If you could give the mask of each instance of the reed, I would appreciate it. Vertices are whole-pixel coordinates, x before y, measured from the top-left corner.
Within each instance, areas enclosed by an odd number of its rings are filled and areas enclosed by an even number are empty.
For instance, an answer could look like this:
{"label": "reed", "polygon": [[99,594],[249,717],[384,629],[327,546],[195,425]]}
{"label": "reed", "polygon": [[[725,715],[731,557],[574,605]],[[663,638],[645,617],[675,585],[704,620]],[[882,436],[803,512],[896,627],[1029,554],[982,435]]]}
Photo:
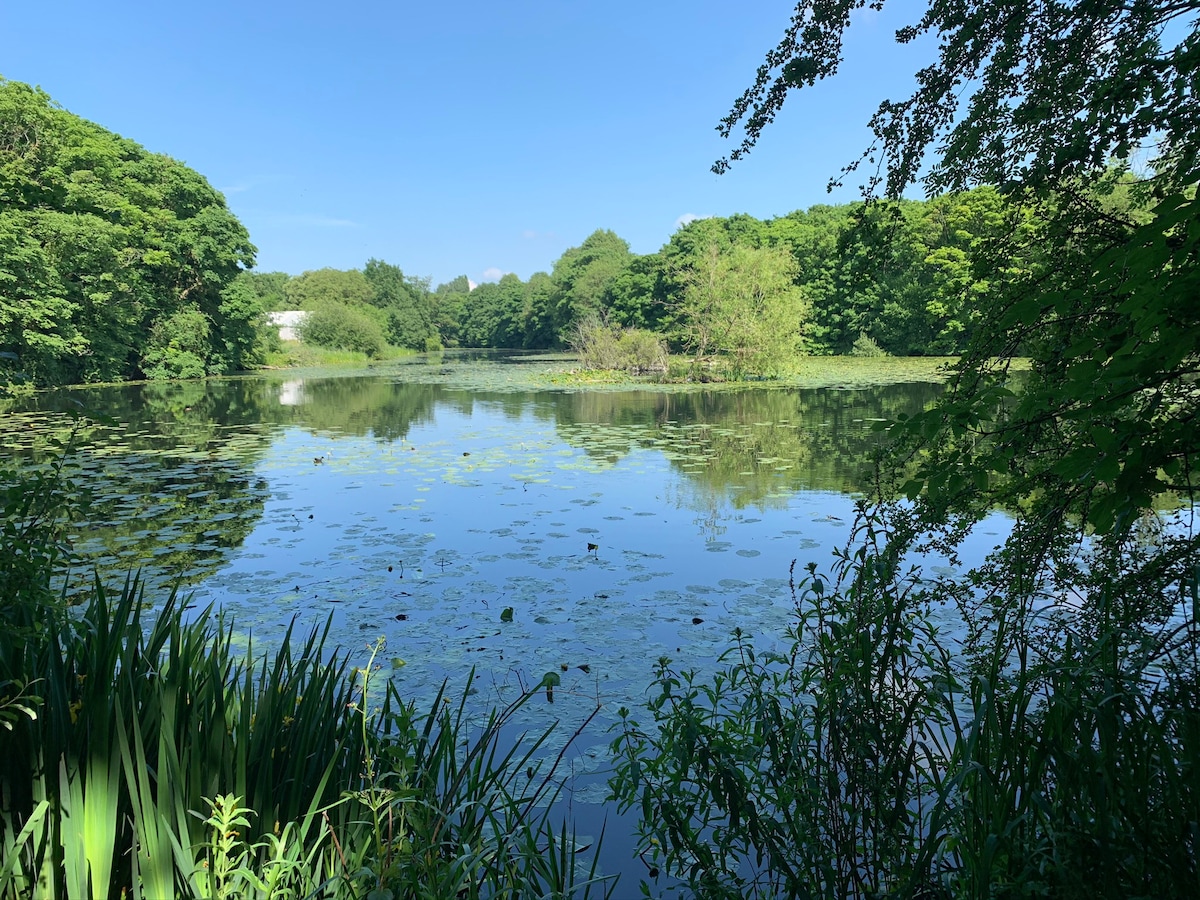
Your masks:
{"label": "reed", "polygon": [[[757,653],[748,637],[738,633],[717,674],[705,678],[659,663],[647,727],[625,710],[612,748],[619,761],[609,788],[620,807],[641,809],[640,848],[649,866],[647,891],[660,870],[681,880],[698,897],[923,898],[1111,898],[1200,896],[1200,608],[1195,573],[1153,597],[1136,581],[1137,595],[1120,597],[1118,572],[1088,571],[1095,588],[1081,609],[1046,609],[1027,585],[1011,600],[1012,579],[978,571],[972,580],[930,581],[902,568],[893,535],[863,520],[835,578],[826,580],[812,566],[795,584],[796,624],[785,652]],[[1153,622],[1112,613],[1149,600],[1179,612]],[[958,603],[973,617],[953,641],[935,627]],[[1023,564],[1004,549],[994,570],[1007,577]]]}
{"label": "reed", "polygon": [[470,727],[465,692],[457,704],[444,703],[446,687],[424,715],[376,676],[373,653],[365,668],[351,668],[347,653],[327,645],[329,623],[300,637],[290,627],[270,652],[260,651],[213,609],[191,610],[172,592],[153,613],[140,578],[132,574],[115,593],[96,577],[80,608],[72,608],[51,587],[60,562],[65,487],[60,466],[32,479],[9,478],[0,553],[0,611],[6,617],[0,641],[0,854],[0,898],[37,900],[176,897],[341,898],[608,896],[612,884],[568,862],[569,830],[554,828],[549,808],[559,788],[552,765],[531,779],[546,733],[529,742],[507,738],[514,715],[534,692],[493,713],[482,728]]}

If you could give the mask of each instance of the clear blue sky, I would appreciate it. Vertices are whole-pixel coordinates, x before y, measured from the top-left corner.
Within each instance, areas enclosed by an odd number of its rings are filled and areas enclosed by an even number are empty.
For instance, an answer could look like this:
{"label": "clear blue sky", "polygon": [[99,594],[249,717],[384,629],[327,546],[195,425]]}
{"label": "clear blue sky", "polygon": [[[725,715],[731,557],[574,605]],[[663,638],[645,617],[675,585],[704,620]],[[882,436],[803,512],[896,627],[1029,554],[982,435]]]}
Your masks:
{"label": "clear blue sky", "polygon": [[360,267],[373,256],[440,283],[462,273],[479,282],[512,270],[525,280],[599,227],[615,230],[639,253],[653,252],[668,240],[681,217],[747,213],[764,219],[818,203],[851,200],[855,190],[826,195],[825,182],[869,142],[865,124],[880,99],[908,93],[912,72],[929,60],[928,49],[895,46],[894,30],[920,12],[910,0],[856,18],[840,78],[793,97],[758,149],[722,177],[708,171],[712,161],[733,148],[714,129],[785,28],[793,6],[784,2],[693,0],[528,0],[436,2],[353,0],[331,3],[211,0],[201,3],[58,0],[46,3],[12,1],[0,7],[0,76],[39,85],[66,109],[198,169],[220,191],[251,233],[261,271]]}

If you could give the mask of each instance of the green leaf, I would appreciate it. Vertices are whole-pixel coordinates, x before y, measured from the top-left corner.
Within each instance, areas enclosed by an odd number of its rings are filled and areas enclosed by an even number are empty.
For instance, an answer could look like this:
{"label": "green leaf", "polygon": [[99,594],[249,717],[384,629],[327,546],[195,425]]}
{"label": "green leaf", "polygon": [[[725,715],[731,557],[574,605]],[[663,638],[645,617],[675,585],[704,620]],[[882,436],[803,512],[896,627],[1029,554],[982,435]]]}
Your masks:
{"label": "green leaf", "polygon": [[514,609],[511,607],[505,607],[501,613],[500,620],[503,623],[509,623],[513,621],[514,613]]}

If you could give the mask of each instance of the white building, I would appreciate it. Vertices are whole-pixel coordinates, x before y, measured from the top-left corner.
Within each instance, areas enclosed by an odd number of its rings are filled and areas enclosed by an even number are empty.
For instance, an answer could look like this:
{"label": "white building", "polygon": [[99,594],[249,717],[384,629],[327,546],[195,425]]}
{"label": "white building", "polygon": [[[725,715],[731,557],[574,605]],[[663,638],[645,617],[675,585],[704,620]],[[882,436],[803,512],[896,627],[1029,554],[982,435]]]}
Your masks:
{"label": "white building", "polygon": [[296,330],[302,323],[308,315],[307,311],[289,310],[268,313],[268,324],[278,327],[280,340],[295,341],[299,340],[299,336]]}

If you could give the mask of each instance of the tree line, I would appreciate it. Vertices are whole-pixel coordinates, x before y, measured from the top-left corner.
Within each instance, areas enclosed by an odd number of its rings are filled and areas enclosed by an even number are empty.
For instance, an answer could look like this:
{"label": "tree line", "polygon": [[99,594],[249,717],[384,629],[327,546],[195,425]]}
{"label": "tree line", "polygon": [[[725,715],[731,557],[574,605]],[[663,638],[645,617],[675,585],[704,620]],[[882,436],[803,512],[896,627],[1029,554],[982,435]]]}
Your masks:
{"label": "tree line", "polygon": [[[956,355],[969,345],[997,278],[988,258],[1000,241],[1007,247],[1006,278],[1032,277],[1046,264],[1031,211],[991,187],[978,187],[929,199],[816,206],[764,221],[746,214],[695,220],[679,228],[658,252],[639,256],[613,231],[600,229],[561,255],[549,272],[537,272],[524,282],[515,273],[475,287],[464,275],[431,289],[428,280],[409,276],[390,264],[371,259],[362,270],[320,269],[291,278],[281,273],[252,273],[245,276],[267,308],[311,310],[304,338],[315,343],[378,354],[386,344],[421,350],[443,347],[473,347],[590,350],[606,335],[650,337],[652,345],[712,363],[731,377],[780,375],[799,354]],[[1124,215],[1138,214],[1130,189],[1135,181],[1126,175],[1118,191],[1105,196]],[[643,340],[623,358],[634,363],[661,359]]]}
{"label": "tree line", "polygon": [[[309,312],[301,333],[306,343],[378,357],[393,347],[423,351],[451,347],[575,349],[588,367],[649,371],[666,369],[668,352],[691,359],[687,374],[739,379],[783,375],[798,356],[808,354],[957,355],[969,346],[998,283],[1037,279],[1050,263],[1043,216],[992,186],[961,189],[928,199],[816,206],[765,221],[744,214],[695,220],[678,229],[658,252],[639,256],[611,230],[598,230],[525,282],[513,273],[475,287],[464,275],[437,286],[378,258],[352,270],[316,269],[297,276],[254,272],[255,247],[221,195],[193,170],[71,114],[34,87],[0,79],[0,383],[48,384],[203,377],[251,368],[265,361],[275,339],[266,312],[294,308]],[[1126,218],[1139,216],[1129,178],[1103,201]],[[998,246],[1006,255],[999,269],[994,259]],[[1097,209],[1098,223],[1113,211]]]}

